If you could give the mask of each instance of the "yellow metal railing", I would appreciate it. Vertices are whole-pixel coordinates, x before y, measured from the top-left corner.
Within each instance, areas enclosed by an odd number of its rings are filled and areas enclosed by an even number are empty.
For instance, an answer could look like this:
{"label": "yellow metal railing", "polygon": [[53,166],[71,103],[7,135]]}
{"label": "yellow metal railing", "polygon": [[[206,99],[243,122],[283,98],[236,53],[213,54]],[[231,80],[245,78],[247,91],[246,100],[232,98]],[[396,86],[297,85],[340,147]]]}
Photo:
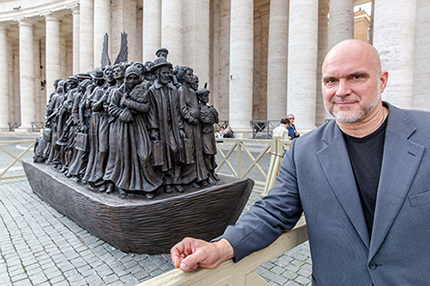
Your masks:
{"label": "yellow metal railing", "polygon": [[[250,139],[228,138],[220,138],[216,140],[219,142],[225,142],[230,143],[228,152],[224,152],[221,147],[225,145],[217,144],[217,152],[221,157],[221,161],[217,160],[218,166],[215,171],[218,173],[224,165],[228,166],[234,176],[241,179],[247,177],[254,168],[257,169],[265,181],[254,180],[257,186],[265,187],[265,192],[268,184],[276,179],[276,173],[279,166],[280,160],[283,156],[284,148],[288,149],[289,143],[291,141],[285,140],[281,140],[275,137],[274,139]],[[259,163],[267,154],[271,154],[269,168],[268,172],[265,172]],[[251,162],[247,169],[243,171],[242,167],[243,157],[245,155],[249,158]],[[250,145],[259,146],[256,157],[255,158],[250,149]],[[235,159],[237,163],[237,168],[234,168],[231,159],[233,153],[237,155]],[[277,166],[274,170],[273,166]],[[272,178],[274,173],[275,178]]]}
{"label": "yellow metal railing", "polygon": [[[0,172],[0,180],[3,180],[17,178],[25,177],[26,175],[25,174],[19,175],[15,175],[6,177],[4,176],[16,163],[20,164],[22,163],[21,158],[29,151],[33,148],[36,142],[35,140],[21,140],[17,141],[0,141],[0,150],[4,152],[7,155],[13,158],[13,161]],[[30,145],[22,152],[17,156],[16,156],[4,148],[3,145],[18,144],[24,144],[26,143],[30,143]]]}
{"label": "yellow metal railing", "polygon": [[308,240],[308,235],[304,216],[299,221],[294,229],[281,235],[277,240],[268,247],[252,254],[248,256],[236,263],[231,260],[226,261],[215,269],[198,269],[194,272],[188,273],[183,272],[179,269],[175,269],[156,277],[139,284],[135,286],[192,286],[196,285],[215,286],[222,286],[226,285],[233,286],[243,286],[256,285],[258,286],[269,285],[265,280],[254,271],[258,267],[266,262],[283,254],[293,248]]}

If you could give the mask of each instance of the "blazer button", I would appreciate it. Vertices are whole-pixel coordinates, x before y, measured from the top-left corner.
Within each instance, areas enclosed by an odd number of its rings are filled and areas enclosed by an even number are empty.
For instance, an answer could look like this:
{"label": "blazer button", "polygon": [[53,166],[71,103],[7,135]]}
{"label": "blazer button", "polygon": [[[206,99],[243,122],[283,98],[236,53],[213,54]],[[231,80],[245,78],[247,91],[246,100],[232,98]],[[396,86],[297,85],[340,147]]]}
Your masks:
{"label": "blazer button", "polygon": [[373,261],[369,262],[368,266],[371,270],[375,270],[377,268],[377,264]]}

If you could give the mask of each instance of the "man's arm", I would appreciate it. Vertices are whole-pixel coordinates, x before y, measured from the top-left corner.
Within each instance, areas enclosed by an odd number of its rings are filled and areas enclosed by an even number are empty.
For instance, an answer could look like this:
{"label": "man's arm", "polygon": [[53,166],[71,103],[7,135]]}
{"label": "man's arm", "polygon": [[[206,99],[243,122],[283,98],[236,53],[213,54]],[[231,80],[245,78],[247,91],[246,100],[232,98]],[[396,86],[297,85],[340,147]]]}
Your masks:
{"label": "man's arm", "polygon": [[[223,235],[217,238],[215,238],[216,242],[210,243],[199,240],[187,239],[178,244],[171,250],[172,258],[172,262],[178,267],[182,268],[181,264],[184,263],[184,271],[192,271],[199,267],[210,268],[214,268],[224,261],[231,258],[236,262],[248,255],[254,252],[262,249],[268,246],[273,242],[281,235],[283,231],[290,230],[295,226],[302,213],[302,207],[299,194],[296,173],[296,168],[294,160],[294,151],[296,142],[292,141],[290,148],[280,165],[279,175],[275,184],[267,196],[262,199],[257,201],[241,218],[234,226],[228,226]],[[185,260],[188,256],[190,260]]]}
{"label": "man's arm", "polygon": [[193,271],[199,267],[213,269],[220,265],[223,262],[234,257],[234,250],[230,243],[225,238],[215,242],[207,242],[202,240],[190,238],[185,238],[171,249],[171,258],[175,267],[187,272]]}

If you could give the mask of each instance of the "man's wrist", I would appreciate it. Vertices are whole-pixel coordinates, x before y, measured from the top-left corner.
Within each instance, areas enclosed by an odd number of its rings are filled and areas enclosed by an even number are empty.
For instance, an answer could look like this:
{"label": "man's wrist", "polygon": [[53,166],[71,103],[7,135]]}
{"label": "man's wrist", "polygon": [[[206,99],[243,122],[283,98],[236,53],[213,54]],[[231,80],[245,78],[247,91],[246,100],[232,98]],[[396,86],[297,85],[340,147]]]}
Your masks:
{"label": "man's wrist", "polygon": [[217,247],[218,251],[220,254],[220,258],[222,259],[221,263],[227,260],[234,258],[235,254],[234,255],[234,250],[232,246],[228,240],[224,238],[223,238],[218,241],[214,242],[215,246]]}

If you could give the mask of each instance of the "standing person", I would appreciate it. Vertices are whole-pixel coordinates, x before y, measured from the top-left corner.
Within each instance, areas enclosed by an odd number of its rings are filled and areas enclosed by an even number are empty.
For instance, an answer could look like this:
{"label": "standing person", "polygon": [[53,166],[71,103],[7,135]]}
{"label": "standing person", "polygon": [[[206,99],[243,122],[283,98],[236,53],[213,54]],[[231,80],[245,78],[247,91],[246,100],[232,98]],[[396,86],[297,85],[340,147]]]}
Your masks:
{"label": "standing person", "polygon": [[141,88],[135,89],[142,82],[142,75],[137,67],[131,66],[126,69],[125,74],[125,82],[120,88],[113,90],[109,107],[109,114],[116,119],[111,124],[109,137],[110,149],[104,180],[111,181],[119,188],[123,197],[128,192],[144,192],[148,199],[154,198],[156,190],[160,187],[162,181],[155,173],[150,163],[151,155],[151,151],[150,138],[146,126],[146,119],[145,114],[149,108],[149,101]]}
{"label": "standing person", "polygon": [[[148,91],[150,103],[148,114],[148,128],[150,131],[150,136],[153,141],[154,151],[153,155],[154,159],[154,165],[161,174],[163,180],[164,192],[171,193],[173,189],[179,192],[183,192],[181,174],[181,165],[184,161],[183,146],[183,140],[186,136],[184,130],[183,122],[179,108],[179,97],[177,88],[170,82],[170,73],[172,66],[164,57],[160,57],[154,61],[154,72],[157,77],[154,83]],[[155,150],[158,147],[162,148]]]}
{"label": "standing person", "polygon": [[286,119],[285,117],[280,120],[280,125],[274,128],[273,130],[272,137],[282,137],[283,140],[290,139],[291,141],[291,137],[289,135],[289,133],[287,127],[290,123],[290,122],[287,117]]}
{"label": "standing person", "polygon": [[98,179],[96,175],[97,166],[99,163],[97,160],[97,155],[99,152],[99,147],[100,143],[99,139],[100,121],[100,108],[95,104],[100,100],[104,93],[104,87],[105,81],[104,74],[100,67],[96,67],[91,74],[93,82],[94,87],[91,93],[86,100],[87,108],[90,112],[91,116],[89,130],[88,134],[89,144],[89,148],[88,161],[85,176],[84,174],[83,180],[89,183],[90,188],[94,190],[98,189],[100,181]]}
{"label": "standing person", "polygon": [[185,66],[179,67],[178,76],[178,80],[181,84],[178,90],[179,96],[180,112],[182,116],[183,120],[184,129],[186,136],[184,140],[184,148],[185,154],[189,154],[185,158],[184,166],[182,168],[182,184],[191,184],[195,188],[208,186],[207,185],[206,181],[208,177],[208,172],[204,161],[202,147],[202,135],[200,121],[200,113],[197,96],[194,90],[191,86],[194,77],[192,68]]}
{"label": "standing person", "polygon": [[430,218],[430,147],[430,112],[401,109],[380,100],[387,83],[388,71],[382,71],[379,55],[373,46],[358,40],[345,40],[334,46],[327,55],[323,64],[322,88],[325,107],[336,119],[293,141],[281,164],[278,179],[268,195],[254,205],[239,221],[235,226],[229,226],[217,242],[209,243],[200,240],[186,239],[171,249],[174,264],[187,272],[199,267],[214,268],[226,259],[233,258],[237,261],[253,252],[266,247],[285,231],[293,228],[304,211],[306,217],[313,268],[312,280],[314,285],[427,285],[430,280],[429,248],[430,232],[428,225]]}
{"label": "standing person", "polygon": [[296,125],[295,127],[294,122],[295,118],[293,114],[289,114],[288,116],[287,114],[287,117],[290,122],[289,126],[291,127],[288,129],[292,129],[292,132],[289,134],[293,133],[294,135],[295,136],[290,139],[294,139],[300,137],[300,135],[296,128]]}
{"label": "standing person", "polygon": [[202,88],[195,91],[199,101],[200,120],[201,122],[202,138],[203,154],[206,167],[208,171],[208,177],[207,182],[211,185],[217,184],[215,183],[220,180],[218,176],[215,172],[217,165],[215,160],[215,156],[217,152],[216,147],[216,142],[215,140],[216,136],[213,136],[214,132],[214,124],[217,124],[219,121],[219,116],[217,111],[212,105],[208,105],[209,101],[209,95],[210,91],[206,88]]}

